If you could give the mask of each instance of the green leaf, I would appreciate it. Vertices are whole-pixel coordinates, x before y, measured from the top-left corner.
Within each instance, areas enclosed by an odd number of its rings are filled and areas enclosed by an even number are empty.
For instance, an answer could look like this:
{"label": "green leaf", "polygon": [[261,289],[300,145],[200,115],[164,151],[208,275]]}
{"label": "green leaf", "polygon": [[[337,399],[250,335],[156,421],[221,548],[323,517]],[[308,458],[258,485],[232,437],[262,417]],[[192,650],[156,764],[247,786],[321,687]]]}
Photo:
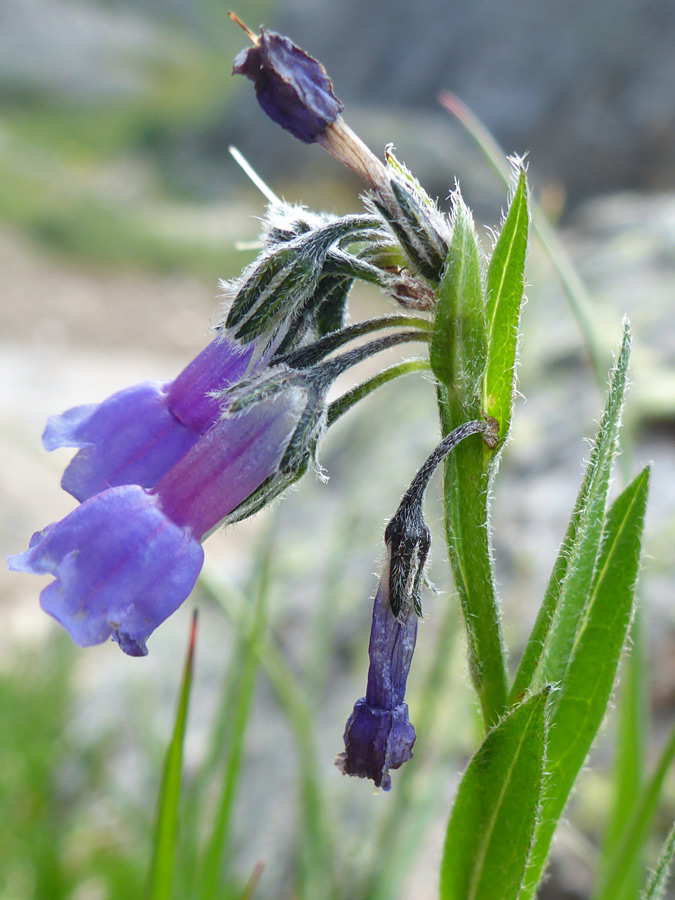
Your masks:
{"label": "green leaf", "polygon": [[594,895],[595,900],[610,900],[619,895],[642,853],[647,836],[656,816],[666,776],[675,757],[675,727],[673,727],[652,776],[642,790],[628,820],[625,824],[602,871],[599,887]]}
{"label": "green leaf", "polygon": [[546,701],[549,691],[545,689],[510,712],[488,735],[470,763],[461,781],[448,826],[441,869],[440,900],[514,900],[518,895],[524,874],[542,792],[546,738]]}
{"label": "green leaf", "polygon": [[649,879],[642,896],[641,900],[661,900],[664,896],[665,889],[670,875],[670,871],[675,851],[675,825],[673,825],[662,847],[656,866]]}
{"label": "green leaf", "polygon": [[533,896],[540,878],[554,831],[571,789],[606,712],[633,610],[635,584],[639,561],[643,520],[647,494],[649,470],[645,468],[614,502],[607,517],[605,534],[588,601],[577,629],[565,669],[561,672],[559,689],[553,697],[550,735],[547,752],[547,769],[549,778],[542,804],[541,820],[536,832],[525,886],[519,900],[527,900]]}
{"label": "green leaf", "polygon": [[170,900],[172,889],[178,820],[178,809],[180,793],[183,746],[186,726],[193,667],[196,633],[196,612],[193,617],[177,708],[173,733],[166,755],[159,795],[156,824],[153,842],[153,850],[149,876],[148,900]]}
{"label": "green leaf", "polygon": [[515,363],[519,321],[524,289],[524,271],[528,240],[529,222],[527,186],[525,172],[521,169],[509,210],[490,259],[487,275],[487,297],[486,310],[487,324],[488,360],[483,387],[483,409],[487,414],[496,418],[499,424],[499,438],[503,441],[508,433],[511,419],[515,384]]}
{"label": "green leaf", "polygon": [[631,343],[630,329],[626,322],[621,349],[612,374],[607,403],[570,521],[550,578],[541,607],[519,665],[510,695],[512,702],[534,687],[544,683],[559,681],[568,661],[572,645],[588,600],[591,581],[602,533],[611,466],[616,451],[618,432],[625,391]]}
{"label": "green leaf", "polygon": [[[466,628],[471,676],[480,701],[486,728],[496,724],[506,706],[506,672],[500,622],[493,577],[489,531],[486,527],[490,464],[495,454],[477,437],[466,439],[446,460],[444,467],[444,502],[446,534],[451,565]],[[479,258],[470,215],[459,199],[456,203],[453,237],[438,296],[438,305],[430,353],[431,367],[439,380],[438,397],[443,436],[466,421],[481,416],[483,379],[486,367],[487,337]]]}

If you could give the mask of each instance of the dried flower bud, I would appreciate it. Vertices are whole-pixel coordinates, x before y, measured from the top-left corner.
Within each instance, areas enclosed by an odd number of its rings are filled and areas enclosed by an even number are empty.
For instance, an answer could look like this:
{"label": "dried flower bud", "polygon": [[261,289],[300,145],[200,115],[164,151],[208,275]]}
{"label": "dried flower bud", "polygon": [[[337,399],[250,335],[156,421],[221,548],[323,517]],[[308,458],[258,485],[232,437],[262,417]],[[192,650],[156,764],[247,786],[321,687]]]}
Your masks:
{"label": "dried flower bud", "polygon": [[254,45],[238,54],[233,63],[233,74],[243,74],[253,82],[259,104],[268,116],[304,143],[314,143],[329,124],[335,121],[344,107],[333,92],[333,86],[322,64],[303,51],[288,38],[275,32],[261,28],[260,35],[253,35],[232,13],[230,17],[243,26]]}

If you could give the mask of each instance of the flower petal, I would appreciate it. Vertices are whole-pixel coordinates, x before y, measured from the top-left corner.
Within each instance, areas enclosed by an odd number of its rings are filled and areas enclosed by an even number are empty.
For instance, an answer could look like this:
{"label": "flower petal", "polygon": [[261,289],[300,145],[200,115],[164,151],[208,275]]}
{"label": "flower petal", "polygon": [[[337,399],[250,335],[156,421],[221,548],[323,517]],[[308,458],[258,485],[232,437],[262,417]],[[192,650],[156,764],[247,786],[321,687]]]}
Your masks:
{"label": "flower petal", "polygon": [[376,786],[388,791],[391,787],[390,769],[396,769],[411,758],[416,737],[414,729],[409,720],[407,703],[402,703],[392,709],[374,708],[368,705],[366,698],[361,698],[355,705],[352,713],[346,724],[344,736],[345,751],[337,756],[335,762],[343,773],[373,780]]}
{"label": "flower petal", "polygon": [[187,366],[167,388],[167,405],[172,415],[182,424],[190,430],[203,434],[218,420],[221,410],[220,401],[211,394],[217,391],[221,391],[240,379],[247,372],[253,353],[253,347],[242,348],[232,340],[220,337],[213,341],[193,360]]}
{"label": "flower petal", "polygon": [[63,488],[81,502],[107,488],[127,484],[135,484],[150,488],[198,439],[198,435],[177,422],[168,410],[166,402],[166,385],[158,382],[146,382],[120,391],[96,406],[80,407],[49,419],[42,441],[49,450],[57,446],[73,446],[81,448],[65,470],[61,483]]}
{"label": "flower petal", "polygon": [[111,489],[88,500],[63,519],[33,536],[28,550],[8,559],[9,569],[37,574],[51,573],[56,579],[42,591],[40,601],[43,608],[67,629],[76,645],[87,646],[101,642],[115,634],[123,650],[137,656],[146,654],[145,642],[154,629],[178,608],[191,591],[203,563],[203,552],[199,542],[163,514],[155,498],[135,484]]}
{"label": "flower petal", "polygon": [[243,350],[230,339],[213,340],[171,383],[148,381],[119,391],[101,403],[74,407],[61,415],[49,417],[43,436],[43,444],[47,450],[63,447],[77,447],[79,451],[65,470],[61,483],[63,488],[81,502],[110,487],[128,484],[151,488],[221,416],[221,404],[213,392],[225,389],[244,375],[250,362],[253,348]]}
{"label": "flower petal", "polygon": [[307,405],[307,399],[303,391],[293,387],[219,421],[158,483],[155,492],[165,513],[171,520],[188,529],[198,538],[207,534],[269,478],[276,474],[289,442]]}

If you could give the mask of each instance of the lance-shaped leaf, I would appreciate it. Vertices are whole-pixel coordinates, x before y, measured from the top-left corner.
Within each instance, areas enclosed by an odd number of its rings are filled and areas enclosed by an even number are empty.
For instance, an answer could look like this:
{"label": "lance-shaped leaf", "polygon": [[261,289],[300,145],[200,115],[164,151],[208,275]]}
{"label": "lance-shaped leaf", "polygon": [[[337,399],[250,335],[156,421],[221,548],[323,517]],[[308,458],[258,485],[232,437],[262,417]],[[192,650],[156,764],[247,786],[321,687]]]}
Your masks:
{"label": "lance-shaped leaf", "polygon": [[440,900],[516,900],[521,886],[541,798],[546,741],[546,699],[549,691],[545,689],[510,712],[488,735],[470,763],[461,781],[447,830],[441,872]]}
{"label": "lance-shaped leaf", "polygon": [[630,328],[626,322],[621,349],[612,374],[607,403],[591,453],[582,484],[535,623],[519,665],[511,692],[511,699],[515,700],[527,690],[546,682],[559,681],[568,663],[570,651],[584,611],[588,603],[589,591],[602,534],[611,467],[616,452],[618,432],[626,385],[631,342]]}
{"label": "lance-shaped leaf", "polygon": [[[432,370],[441,383],[453,390],[465,403],[480,404],[479,384],[485,370],[487,351],[487,337],[479,255],[471,215],[460,197],[455,197],[455,203],[453,235],[440,288],[430,355]],[[467,409],[467,417],[472,417]]]}
{"label": "lance-shaped leaf", "polygon": [[572,787],[605,714],[631,619],[640,552],[642,528],[646,502],[649,470],[645,468],[616,499],[608,513],[603,543],[595,569],[589,600],[579,623],[558,690],[553,698],[550,735],[547,751],[548,781],[525,883],[519,900],[528,900],[533,897],[542,873],[552,836]]}
{"label": "lance-shaped leaf", "polygon": [[483,387],[483,407],[485,412],[496,419],[499,424],[499,436],[502,441],[508,434],[511,418],[515,385],[515,365],[518,330],[524,285],[524,271],[528,240],[529,222],[527,187],[525,172],[521,169],[509,210],[491,256],[487,273],[487,291],[486,306],[488,358]]}
{"label": "lance-shaped leaf", "polygon": [[[444,496],[446,532],[450,558],[467,634],[471,676],[480,700],[486,727],[494,726],[504,710],[506,698],[506,675],[500,622],[493,577],[489,531],[486,527],[490,463],[495,453],[476,438],[463,442],[445,463]],[[487,363],[487,336],[479,257],[470,214],[457,199],[452,242],[438,296],[438,303],[430,354],[431,366],[439,381],[439,405],[443,435],[447,434],[464,421],[480,417],[482,412],[482,385]]]}

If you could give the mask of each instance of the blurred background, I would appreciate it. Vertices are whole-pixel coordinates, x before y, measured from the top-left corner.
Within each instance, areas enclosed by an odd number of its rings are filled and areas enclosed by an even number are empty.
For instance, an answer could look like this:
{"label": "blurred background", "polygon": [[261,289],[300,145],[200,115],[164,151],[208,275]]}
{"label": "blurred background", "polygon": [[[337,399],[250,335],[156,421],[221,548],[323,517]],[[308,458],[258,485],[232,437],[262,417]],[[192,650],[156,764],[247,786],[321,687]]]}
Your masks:
{"label": "blurred background", "polygon": [[[406,777],[394,773],[392,795],[373,796],[368,784],[340,777],[332,765],[352,703],[364,692],[370,606],[386,520],[437,436],[433,387],[422,378],[387,386],[330,431],[322,454],[328,485],[311,475],[275,508],[208,541],[206,576],[187,605],[152,638],[147,659],[127,659],[112,645],[78,651],[38,607],[39,579],[0,571],[0,809],[0,899],[5,900],[91,900],[142,895],[161,760],[170,731],[190,609],[197,603],[202,613],[186,760],[187,785],[219,772],[219,760],[208,758],[213,726],[265,541],[272,540],[268,635],[280,665],[259,672],[229,844],[227,882],[237,898],[257,861],[266,863],[256,898],[304,897],[312,864],[303,843],[321,821],[338,897],[434,898],[443,830],[457,779],[476,741],[477,721],[464,663],[433,490],[427,516],[436,529],[430,593],[410,684],[411,719],[431,684],[437,703]],[[218,278],[234,277],[253,256],[235,245],[255,239],[265,202],[226,152],[234,143],[276,193],[291,201],[340,213],[360,209],[360,184],[317,147],[301,146],[264,117],[247,82],[229,77],[233,57],[247,42],[214,0],[0,0],[0,547],[3,555],[23,550],[32,532],[67,513],[74,503],[58,486],[69,452],[44,453],[39,440],[47,415],[103,398],[136,380],[173,377],[205,344],[218,312]],[[675,314],[675,5],[669,0],[511,0],[390,2],[249,0],[235,11],[254,29],[261,23],[289,35],[326,65],[351,125],[379,155],[389,141],[442,207],[457,179],[488,247],[505,203],[505,189],[463,127],[439,106],[437,94],[450,90],[472,109],[509,153],[527,153],[534,193],[555,222],[589,292],[592,323],[609,367],[627,313],[636,339],[623,449],[630,469],[654,461],[642,590],[645,611],[650,760],[655,756],[675,713],[675,456]],[[529,256],[516,427],[497,480],[493,526],[506,638],[516,661],[537,608],[581,478],[582,464],[603,403],[562,288],[536,241]],[[557,843],[547,899],[588,898],[608,805],[612,722],[603,731]],[[386,300],[365,290],[353,297],[352,318],[386,312]],[[198,842],[210,812],[207,802],[185,844]],[[667,829],[675,808],[675,776],[661,818]],[[190,896],[190,865],[184,864],[184,894]]]}

